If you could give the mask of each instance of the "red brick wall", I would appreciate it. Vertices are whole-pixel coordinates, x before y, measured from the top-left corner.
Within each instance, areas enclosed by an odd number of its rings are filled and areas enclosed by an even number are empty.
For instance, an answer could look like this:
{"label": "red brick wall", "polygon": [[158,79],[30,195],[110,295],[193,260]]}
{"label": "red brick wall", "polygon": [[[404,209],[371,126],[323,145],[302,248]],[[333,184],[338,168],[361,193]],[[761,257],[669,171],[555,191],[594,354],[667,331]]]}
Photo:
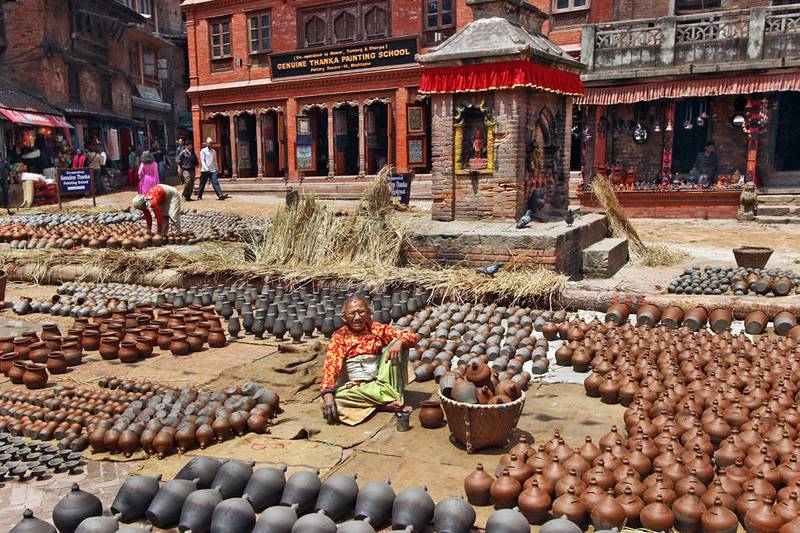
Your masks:
{"label": "red brick wall", "polygon": [[[732,191],[694,192],[682,191],[660,192],[619,192],[618,197],[626,215],[633,218],[657,218],[732,219],[736,218],[739,202],[739,191]],[[596,211],[600,210],[595,197],[591,194],[580,193],[581,211]]]}
{"label": "red brick wall", "polygon": [[713,98],[709,113],[716,116],[714,123],[711,137],[714,142],[718,157],[720,174],[732,174],[738,169],[741,174],[745,174],[747,154],[747,137],[743,130],[731,127],[729,119],[734,113],[734,101],[737,96],[722,96]]}
{"label": "red brick wall", "polygon": [[[614,119],[621,119],[624,124],[623,129],[616,134],[608,133],[607,138],[612,145],[612,156],[609,163],[622,165],[626,171],[630,167],[635,167],[637,171],[637,177],[651,178],[660,175],[663,144],[663,135],[659,133],[654,133],[650,129],[650,135],[646,143],[640,145],[635,143],[632,136],[632,132],[627,126],[632,119],[636,123],[636,119],[633,105],[616,105]],[[641,118],[645,120],[646,116]]]}

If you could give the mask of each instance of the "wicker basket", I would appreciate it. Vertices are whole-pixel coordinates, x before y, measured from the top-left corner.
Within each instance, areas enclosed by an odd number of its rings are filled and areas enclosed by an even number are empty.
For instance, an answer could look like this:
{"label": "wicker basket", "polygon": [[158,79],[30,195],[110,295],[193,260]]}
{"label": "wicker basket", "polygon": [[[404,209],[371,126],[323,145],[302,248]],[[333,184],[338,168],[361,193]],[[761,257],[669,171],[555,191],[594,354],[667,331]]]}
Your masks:
{"label": "wicker basket", "polygon": [[510,403],[498,405],[480,405],[457,402],[445,397],[439,389],[439,394],[451,434],[451,438],[456,442],[465,446],[468,453],[487,447],[504,445],[509,441],[512,431],[516,427],[525,403],[525,395]]}
{"label": "wicker basket", "polygon": [[764,269],[773,252],[773,248],[764,247],[744,246],[733,249],[733,253],[736,260],[737,266],[745,268]]}

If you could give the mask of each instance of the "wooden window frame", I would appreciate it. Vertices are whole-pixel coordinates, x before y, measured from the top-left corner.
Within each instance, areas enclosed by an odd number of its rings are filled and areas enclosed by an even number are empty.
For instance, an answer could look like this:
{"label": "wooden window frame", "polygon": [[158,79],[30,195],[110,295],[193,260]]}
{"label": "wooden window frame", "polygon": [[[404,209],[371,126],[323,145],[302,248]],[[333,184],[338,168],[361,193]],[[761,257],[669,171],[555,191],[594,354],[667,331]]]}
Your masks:
{"label": "wooden window frame", "polygon": [[[679,13],[701,11],[711,9],[722,9],[722,2],[719,0],[690,0],[686,3],[694,4],[698,5],[680,5],[684,3],[679,0],[675,0],[675,11]],[[717,5],[704,5],[707,4],[719,4]]]}
{"label": "wooden window frame", "polygon": [[110,76],[101,78],[101,106],[105,109],[112,109],[113,105],[113,79]]}
{"label": "wooden window frame", "polygon": [[[256,55],[270,53],[272,50],[272,31],[271,27],[272,21],[272,14],[270,10],[247,12],[247,22],[249,49],[250,55]],[[261,47],[263,39],[262,32],[263,28],[261,23],[264,16],[268,17],[268,21],[267,25],[268,33],[269,47],[265,48]],[[253,35],[253,19],[258,19],[258,35],[257,40],[258,48],[253,47],[254,42]]]}
{"label": "wooden window frame", "polygon": [[141,79],[143,75],[142,70],[142,64],[140,56],[140,51],[138,43],[134,42],[132,47],[129,50],[130,73],[135,76],[137,80]]}
{"label": "wooden window frame", "polygon": [[81,84],[80,80],[81,70],[79,66],[72,63],[68,63],[68,98],[71,103],[81,103]]}
{"label": "wooden window frame", "polygon": [[[208,20],[209,53],[211,68],[212,72],[224,71],[233,69],[233,39],[232,16],[228,16]],[[214,39],[216,26],[219,26],[219,45],[215,47],[219,49],[219,54],[215,56],[215,50]],[[229,36],[229,41],[228,45],[230,49],[229,53],[225,54],[224,34]],[[228,24],[228,32],[222,30],[224,24]]]}
{"label": "wooden window frame", "polygon": [[574,6],[575,0],[568,0],[569,6],[565,8],[559,8],[557,4],[558,4],[558,0],[552,0],[552,13],[556,14],[559,13],[564,13],[577,11],[581,11],[590,9],[591,5],[591,0],[586,0],[585,5],[578,6]]}
{"label": "wooden window frame", "polygon": [[[422,13],[423,29],[430,32],[450,29],[456,27],[456,16],[457,2],[456,0],[452,0],[451,16],[452,20],[450,24],[445,24],[441,23],[442,13],[441,7],[438,8],[437,15],[437,20],[438,22],[436,26],[430,26],[428,23],[428,9],[429,3],[434,0],[423,0],[422,5]],[[435,1],[441,6],[441,0],[435,0]]]}
{"label": "wooden window frame", "polygon": [[[297,19],[298,47],[304,49],[311,49],[340,44],[363,42],[378,39],[390,38],[392,34],[392,11],[391,0],[358,0],[354,1],[344,2],[322,7],[318,7],[297,11]],[[351,13],[355,18],[355,34],[353,39],[337,39],[334,30],[335,18],[345,11]],[[365,19],[368,12],[373,8],[382,9],[386,15],[386,31],[382,34],[367,35]],[[306,34],[306,27],[313,17],[319,17],[325,25],[325,37],[323,42],[317,42],[309,43]]]}
{"label": "wooden window frame", "polygon": [[[143,78],[147,81],[158,81],[158,63],[159,57],[158,50],[151,48],[145,48],[143,47],[141,51],[141,56],[142,72]],[[152,54],[153,58],[153,63],[152,65],[153,71],[152,75],[147,73],[148,66],[144,58],[150,54]]]}

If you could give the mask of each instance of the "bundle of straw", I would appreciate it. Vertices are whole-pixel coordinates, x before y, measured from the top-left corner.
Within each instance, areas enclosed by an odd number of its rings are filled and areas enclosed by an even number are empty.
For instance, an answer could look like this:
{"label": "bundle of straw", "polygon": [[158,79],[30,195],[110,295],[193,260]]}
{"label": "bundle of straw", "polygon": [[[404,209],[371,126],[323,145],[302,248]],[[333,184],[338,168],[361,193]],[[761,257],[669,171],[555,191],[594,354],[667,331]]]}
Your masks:
{"label": "bundle of straw", "polygon": [[635,229],[626,215],[624,210],[620,203],[613,186],[608,179],[602,176],[596,176],[592,183],[592,191],[608,217],[612,235],[616,237],[621,237],[626,236],[629,240],[629,247],[632,255],[641,257],[645,255],[647,248]]}

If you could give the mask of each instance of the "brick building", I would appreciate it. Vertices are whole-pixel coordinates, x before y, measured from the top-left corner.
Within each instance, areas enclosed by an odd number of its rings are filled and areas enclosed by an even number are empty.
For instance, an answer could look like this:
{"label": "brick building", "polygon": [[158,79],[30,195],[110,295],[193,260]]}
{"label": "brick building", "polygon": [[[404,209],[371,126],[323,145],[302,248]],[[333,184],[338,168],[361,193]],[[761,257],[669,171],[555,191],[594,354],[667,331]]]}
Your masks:
{"label": "brick building", "polygon": [[[172,142],[183,110],[184,127],[190,127],[184,95],[188,83],[186,55],[180,51],[183,29],[178,0],[28,0],[2,3],[0,77],[13,88],[7,93],[23,92],[30,97],[26,109],[15,109],[24,112],[39,111],[47,116],[57,111],[72,127],[56,128],[76,146],[98,145],[108,153],[111,167],[125,168],[130,145],[149,146],[151,141]],[[19,149],[21,132],[43,124],[26,122],[21,115],[14,115],[16,120],[3,120],[4,150],[14,159]],[[0,103],[0,108],[15,105],[13,100]],[[41,106],[32,106],[37,99],[42,102]],[[54,149],[53,139],[49,137],[50,149]]]}
{"label": "brick building", "polygon": [[[780,0],[655,0],[648,2],[615,2],[611,0],[553,0],[549,5],[548,37],[572,53],[578,53],[587,70],[583,77],[586,93],[579,100],[573,139],[574,170],[582,169],[587,179],[598,173],[611,175],[622,191],[619,195],[631,214],[638,216],[688,217],[732,217],[737,214],[738,190],[719,188],[709,193],[681,187],[679,192],[669,191],[668,182],[684,183],[695,168],[696,157],[708,141],[714,141],[719,163],[717,172],[722,182],[736,181],[740,176],[757,181],[761,193],[795,193],[800,189],[800,158],[796,149],[799,140],[800,80],[800,2]],[[592,205],[589,194],[583,199]]]}

